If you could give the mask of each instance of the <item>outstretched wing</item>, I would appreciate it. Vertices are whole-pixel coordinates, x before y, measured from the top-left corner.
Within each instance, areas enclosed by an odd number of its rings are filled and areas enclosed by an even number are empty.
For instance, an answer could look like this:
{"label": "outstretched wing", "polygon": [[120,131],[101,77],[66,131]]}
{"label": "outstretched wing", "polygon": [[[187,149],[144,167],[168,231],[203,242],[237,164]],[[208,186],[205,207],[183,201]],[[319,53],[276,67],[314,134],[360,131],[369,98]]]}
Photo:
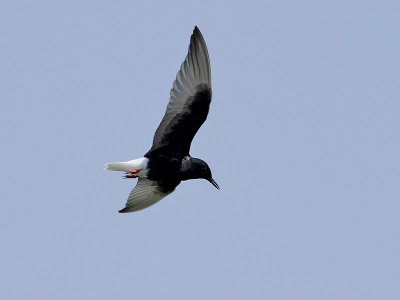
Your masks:
{"label": "outstretched wing", "polygon": [[134,189],[132,190],[130,194],[125,208],[119,211],[121,213],[132,212],[144,209],[154,204],[171,193],[174,189],[166,191],[165,190],[161,191],[157,181],[153,181],[148,179],[143,178],[139,178],[138,182]]}
{"label": "outstretched wing", "polygon": [[170,99],[164,116],[154,136],[152,148],[146,155],[155,154],[171,155],[181,157],[185,156],[189,154],[190,146],[194,136],[207,117],[212,96],[211,85],[211,73],[208,53],[204,39],[199,29],[195,26],[190,42],[188,53],[177,75],[170,93]]}

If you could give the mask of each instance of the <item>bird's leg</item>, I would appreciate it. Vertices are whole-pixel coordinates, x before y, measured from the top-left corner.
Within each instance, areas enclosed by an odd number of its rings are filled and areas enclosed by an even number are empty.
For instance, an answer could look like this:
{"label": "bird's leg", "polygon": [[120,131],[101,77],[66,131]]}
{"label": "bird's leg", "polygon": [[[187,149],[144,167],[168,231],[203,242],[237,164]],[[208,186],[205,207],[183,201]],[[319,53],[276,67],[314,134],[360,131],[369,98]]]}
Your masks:
{"label": "bird's leg", "polygon": [[133,175],[138,173],[143,169],[133,169],[135,170],[125,172],[126,175],[123,177],[128,178],[136,178],[139,176]]}

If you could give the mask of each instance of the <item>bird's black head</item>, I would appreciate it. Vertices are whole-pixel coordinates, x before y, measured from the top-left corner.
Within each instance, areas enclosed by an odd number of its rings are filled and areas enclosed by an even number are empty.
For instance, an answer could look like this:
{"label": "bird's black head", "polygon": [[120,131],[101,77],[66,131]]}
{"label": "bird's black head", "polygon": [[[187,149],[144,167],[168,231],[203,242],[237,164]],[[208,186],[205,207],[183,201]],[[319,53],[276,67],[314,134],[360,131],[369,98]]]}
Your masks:
{"label": "bird's black head", "polygon": [[220,188],[219,187],[212,177],[212,174],[210,169],[206,162],[200,159],[187,156],[182,160],[181,170],[180,171],[182,180],[194,179],[198,179],[200,178],[205,179],[215,186],[218,190]]}

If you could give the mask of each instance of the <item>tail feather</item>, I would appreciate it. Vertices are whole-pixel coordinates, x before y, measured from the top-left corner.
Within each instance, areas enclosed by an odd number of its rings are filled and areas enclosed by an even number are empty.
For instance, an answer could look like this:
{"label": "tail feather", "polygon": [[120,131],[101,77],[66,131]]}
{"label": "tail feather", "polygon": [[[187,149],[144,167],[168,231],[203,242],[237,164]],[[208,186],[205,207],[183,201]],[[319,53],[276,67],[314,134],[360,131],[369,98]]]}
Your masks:
{"label": "tail feather", "polygon": [[117,162],[113,163],[108,163],[105,165],[105,169],[107,170],[116,171],[124,171],[126,172],[131,170],[132,168],[132,166],[126,162]]}
{"label": "tail feather", "polygon": [[147,163],[148,159],[143,157],[144,158],[140,158],[133,160],[122,162],[115,162],[106,164],[105,167],[106,170],[117,171],[123,171],[127,172],[136,169],[146,169],[147,167]]}

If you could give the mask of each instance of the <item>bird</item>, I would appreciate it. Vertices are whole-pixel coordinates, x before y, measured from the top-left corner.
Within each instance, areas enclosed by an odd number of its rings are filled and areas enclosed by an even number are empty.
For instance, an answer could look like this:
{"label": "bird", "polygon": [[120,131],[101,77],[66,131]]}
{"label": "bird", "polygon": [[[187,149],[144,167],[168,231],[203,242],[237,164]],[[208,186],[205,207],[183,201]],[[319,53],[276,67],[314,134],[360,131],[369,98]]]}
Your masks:
{"label": "bird", "polygon": [[204,179],[210,182],[215,188],[220,189],[213,177],[211,170],[206,162],[189,154],[192,141],[196,133],[207,118],[212,97],[210,61],[205,41],[198,27],[196,25],[191,36],[187,55],[180,68],[173,83],[166,111],[154,135],[151,148],[143,157],[127,161],[110,163],[106,164],[105,169],[125,172],[123,178],[138,178],[138,182],[129,195],[125,208],[118,211],[122,213],[135,212],[146,208],[156,203],[173,192],[182,181],[193,179]]}

